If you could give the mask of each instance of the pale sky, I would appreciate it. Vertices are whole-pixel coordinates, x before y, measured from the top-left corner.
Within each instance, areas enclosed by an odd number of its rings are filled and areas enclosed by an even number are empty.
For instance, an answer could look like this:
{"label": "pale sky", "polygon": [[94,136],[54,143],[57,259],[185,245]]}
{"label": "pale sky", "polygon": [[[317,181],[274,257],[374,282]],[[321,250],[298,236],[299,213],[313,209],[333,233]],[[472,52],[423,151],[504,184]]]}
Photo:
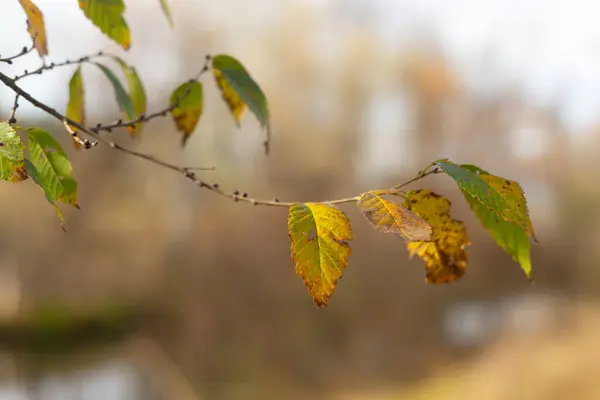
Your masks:
{"label": "pale sky", "polygon": [[[600,103],[600,8],[600,2],[590,0],[347,0],[345,4],[364,10],[372,4],[382,41],[392,48],[411,38],[412,31],[425,28],[436,35],[449,58],[474,94],[487,95],[508,84],[520,83],[529,101],[542,104],[558,100],[562,117],[568,128],[578,132],[589,131],[599,119]],[[170,0],[176,23],[188,23],[196,18],[203,23],[201,29],[234,31],[258,26],[275,17],[287,2],[279,0],[252,1],[252,7],[246,1],[222,0],[216,3],[203,0]],[[45,12],[47,28],[50,36],[51,59],[56,60],[89,52],[90,48],[102,48],[119,52],[117,48],[90,26],[73,0],[37,0],[36,4]],[[177,45],[177,34],[170,31],[160,12],[157,0],[128,0],[127,15],[137,44],[126,57],[133,61],[144,60],[145,47],[150,45],[157,51],[168,51]],[[16,16],[12,18],[3,18],[2,31],[11,33],[0,36],[0,54],[8,54],[28,42],[24,26],[24,17],[17,1],[1,0],[0,14]],[[68,74],[55,73],[56,81],[41,80],[26,83],[30,89],[54,90],[59,102],[65,102],[64,81]],[[139,65],[141,72],[149,79],[163,80],[178,67],[166,62],[154,65]],[[327,4],[329,0],[294,0],[301,3],[311,3],[318,6]],[[3,90],[0,94],[2,101],[10,100],[11,94]],[[39,61],[32,57],[29,64],[23,63],[24,67],[35,67]],[[338,16],[327,14],[333,23]],[[490,68],[482,64],[487,57]]]}

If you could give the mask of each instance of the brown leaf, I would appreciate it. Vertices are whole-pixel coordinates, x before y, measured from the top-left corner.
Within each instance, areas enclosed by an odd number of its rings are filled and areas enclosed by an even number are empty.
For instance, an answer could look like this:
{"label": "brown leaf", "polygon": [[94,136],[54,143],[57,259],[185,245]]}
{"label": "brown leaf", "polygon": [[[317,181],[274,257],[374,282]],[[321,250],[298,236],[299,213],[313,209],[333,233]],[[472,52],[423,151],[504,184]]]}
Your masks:
{"label": "brown leaf", "polygon": [[424,220],[412,212],[400,205],[384,199],[376,193],[371,191],[362,194],[357,202],[357,206],[361,212],[369,221],[377,231],[396,234],[409,241],[429,241],[432,234],[432,227]]}
{"label": "brown leaf", "polygon": [[408,192],[403,205],[419,216],[426,220],[433,227],[432,241],[428,242],[419,241],[407,243],[407,247],[411,256],[416,254],[424,260],[426,269],[426,282],[431,283],[448,283],[458,280],[464,275],[468,261],[468,256],[464,248],[470,244],[465,226],[461,221],[453,220],[449,214],[451,204],[449,200],[428,190],[420,190]]}

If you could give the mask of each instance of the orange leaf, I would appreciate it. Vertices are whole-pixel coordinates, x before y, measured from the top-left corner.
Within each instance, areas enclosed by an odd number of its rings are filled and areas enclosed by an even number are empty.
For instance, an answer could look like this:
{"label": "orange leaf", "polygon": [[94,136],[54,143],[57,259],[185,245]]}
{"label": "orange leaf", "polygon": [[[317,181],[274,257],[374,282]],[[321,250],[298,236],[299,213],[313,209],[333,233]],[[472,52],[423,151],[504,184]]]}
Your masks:
{"label": "orange leaf", "polygon": [[427,283],[449,283],[460,279],[465,272],[468,261],[468,256],[464,248],[470,244],[465,226],[461,221],[453,220],[449,214],[451,204],[449,200],[428,190],[408,191],[403,205],[429,223],[433,229],[432,241],[428,242],[421,241],[409,242],[407,247],[411,256],[416,254],[422,258],[425,263]]}
{"label": "orange leaf", "polygon": [[35,47],[41,57],[48,55],[47,39],[45,29],[44,18],[42,13],[36,5],[31,0],[18,0],[27,15],[27,28],[30,35],[34,41]]}

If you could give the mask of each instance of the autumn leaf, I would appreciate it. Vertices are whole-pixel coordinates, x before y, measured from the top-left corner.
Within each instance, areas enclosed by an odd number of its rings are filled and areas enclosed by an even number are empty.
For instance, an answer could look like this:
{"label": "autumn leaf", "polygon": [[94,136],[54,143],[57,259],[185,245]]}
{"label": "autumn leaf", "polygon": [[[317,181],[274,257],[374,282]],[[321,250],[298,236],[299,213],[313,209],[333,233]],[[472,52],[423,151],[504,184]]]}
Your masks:
{"label": "autumn leaf", "polygon": [[[83,125],[85,125],[85,99],[83,81],[81,66],[79,66],[72,76],[72,77],[69,83],[69,103],[68,101],[66,116],[70,119]],[[74,148],[79,149],[81,146],[79,142],[73,139]],[[77,128],[69,125],[73,131],[77,132]]]}
{"label": "autumn leaf", "polygon": [[[145,90],[142,82],[135,68],[126,64],[120,57],[113,57],[121,67],[126,79],[128,83],[128,93],[134,108],[136,119],[146,114],[147,102]],[[134,127],[128,126],[127,128],[130,134],[133,135],[140,134],[142,129],[143,124],[139,121]]]}
{"label": "autumn leaf", "polygon": [[[519,225],[535,240],[535,236],[532,225],[529,217],[527,205],[523,190],[517,182],[500,177],[492,175],[471,165],[462,166],[454,163],[448,160],[438,160],[434,164],[455,180],[459,187],[464,192],[468,193],[482,203],[486,208],[500,216],[506,221],[515,223]],[[476,173],[480,171],[484,173]]]}
{"label": "autumn leaf", "polygon": [[446,161],[435,163],[456,181],[470,207],[481,223],[489,232],[499,246],[521,265],[528,278],[531,278],[531,271],[530,250],[531,246],[530,237],[536,240],[530,219],[526,200],[523,190],[517,182],[493,175],[476,166],[467,164],[459,165]]}
{"label": "autumn leaf", "polygon": [[433,231],[431,241],[418,241],[406,243],[411,257],[416,254],[422,258],[425,263],[427,283],[448,283],[458,280],[464,275],[468,261],[468,256],[464,248],[470,244],[465,226],[461,221],[453,220],[449,215],[451,202],[447,199],[428,190],[417,190],[408,192],[403,203],[405,207],[429,223]]}
{"label": "autumn leaf", "polygon": [[24,145],[13,127],[6,122],[0,122],[0,179],[11,182],[20,182],[27,179],[28,175],[24,163]]}
{"label": "autumn leaf", "polygon": [[167,0],[159,0],[160,2],[161,8],[164,15],[168,22],[170,27],[173,28],[174,24],[170,9]]}
{"label": "autumn leaf", "polygon": [[171,95],[171,104],[177,104],[172,110],[171,114],[179,131],[183,133],[182,146],[184,146],[194,131],[203,111],[203,87],[201,83],[197,81],[189,81],[179,86]]}
{"label": "autumn leaf", "polygon": [[34,41],[35,48],[42,57],[48,55],[47,35],[46,37],[44,18],[42,13],[36,5],[31,0],[18,0],[27,15],[27,28],[30,35]]}
{"label": "autumn leaf", "polygon": [[350,223],[343,212],[334,206],[324,203],[298,203],[290,207],[288,218],[288,227],[291,246],[291,253],[297,275],[301,277],[318,307],[324,307],[347,266],[351,251],[348,241],[353,240]]}
{"label": "autumn leaf", "polygon": [[383,198],[375,191],[371,191],[362,194],[357,202],[357,206],[361,212],[373,226],[377,230],[381,232],[397,234],[409,241],[429,241],[432,233],[432,228],[427,222],[402,206]]}
{"label": "autumn leaf", "polygon": [[77,200],[77,183],[71,175],[72,167],[65,152],[60,145],[49,133],[38,128],[32,128],[28,130],[28,145],[31,166],[36,171],[34,181],[40,185],[46,194],[47,198],[53,202],[63,202],[78,207]]}
{"label": "autumn leaf", "polygon": [[122,114],[124,115],[125,119],[130,121],[136,119],[136,113],[135,108],[131,99],[129,95],[122,85],[118,78],[114,74],[110,69],[103,65],[99,63],[94,62],[94,64],[100,68],[110,82],[113,87],[116,99]]}
{"label": "autumn leaf", "polygon": [[131,44],[130,31],[128,26],[123,16],[125,11],[125,5],[123,0],[79,0],[80,9],[84,12],[85,16],[108,37],[121,46],[123,49],[128,50]]}
{"label": "autumn leaf", "polygon": [[256,117],[263,128],[268,127],[269,115],[266,98],[259,86],[252,78],[241,63],[231,56],[222,54],[214,57],[212,61],[212,66],[214,77],[223,97],[239,126],[241,118],[247,106]]}

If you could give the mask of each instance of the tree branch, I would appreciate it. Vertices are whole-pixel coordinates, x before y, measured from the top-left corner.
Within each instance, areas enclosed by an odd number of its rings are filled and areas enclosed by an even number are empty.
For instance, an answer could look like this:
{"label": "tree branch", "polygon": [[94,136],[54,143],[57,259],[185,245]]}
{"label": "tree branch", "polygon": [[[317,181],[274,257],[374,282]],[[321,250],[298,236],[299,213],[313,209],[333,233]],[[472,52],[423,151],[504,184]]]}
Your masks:
{"label": "tree branch", "polygon": [[[65,124],[66,127],[70,126],[88,135],[104,145],[124,153],[144,160],[179,173],[200,187],[226,198],[255,205],[282,207],[289,207],[298,202],[281,202],[277,199],[267,200],[250,197],[247,193],[236,190],[232,192],[221,189],[217,183],[210,183],[198,178],[193,170],[200,168],[182,167],[165,161],[154,156],[133,150],[107,139],[100,135],[98,131],[102,129],[114,128],[128,125],[135,122],[108,125],[92,128],[86,127],[68,118],[53,108],[41,102],[28,93],[18,85],[15,80],[0,72],[0,81],[19,96],[26,100],[36,107]],[[416,177],[389,190],[390,195],[397,193],[399,188],[416,181],[437,171],[423,172]],[[339,204],[355,202],[359,199],[359,195],[324,202],[331,204]],[[170,108],[150,115],[146,119],[167,113]],[[207,62],[198,76],[208,70],[208,57]],[[74,131],[69,128],[69,132]]]}
{"label": "tree branch", "polygon": [[[189,87],[167,107],[159,111],[145,115],[141,115],[137,118],[133,120],[125,121],[121,119],[111,124],[102,124],[98,123],[94,128],[90,128],[91,132],[98,133],[101,131],[111,132],[113,129],[130,127],[135,129],[135,125],[139,123],[145,123],[159,117],[166,117],[168,113],[174,110],[189,93]],[[25,70],[21,75],[17,75],[12,79],[15,83],[21,79],[34,75],[40,75],[46,71],[65,66],[77,65],[91,62],[93,59],[105,56],[113,58],[117,57],[100,51],[99,52],[81,57],[75,60],[65,60],[64,62],[45,64],[36,69],[31,71]],[[205,73],[209,71],[209,65],[212,58],[210,55],[207,55],[202,69],[196,74],[194,78],[189,81],[191,83],[196,81]]]}

